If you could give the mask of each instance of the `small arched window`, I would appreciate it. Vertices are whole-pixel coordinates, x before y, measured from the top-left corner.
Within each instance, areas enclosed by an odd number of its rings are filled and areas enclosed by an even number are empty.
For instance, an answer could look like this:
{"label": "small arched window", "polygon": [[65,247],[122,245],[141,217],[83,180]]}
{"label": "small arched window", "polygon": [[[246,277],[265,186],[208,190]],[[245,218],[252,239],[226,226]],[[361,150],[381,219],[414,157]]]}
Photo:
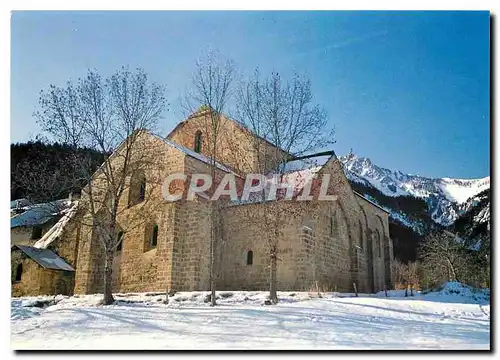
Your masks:
{"label": "small arched window", "polygon": [[22,264],[18,264],[17,268],[16,269],[16,274],[15,281],[17,282],[21,281],[22,277],[22,275],[23,269]]}
{"label": "small arched window", "polygon": [[129,196],[128,202],[129,206],[133,206],[145,200],[146,186],[146,179],[144,174],[141,170],[133,174],[130,181]]}
{"label": "small arched window", "polygon": [[145,200],[146,185],[145,180],[146,179],[141,179],[141,181],[139,185],[139,192],[138,201],[141,202]]}
{"label": "small arched window", "polygon": [[[304,244],[306,253],[311,253],[314,245],[314,232],[312,227],[306,225],[301,226],[301,235],[303,243]],[[308,224],[310,225],[312,226],[312,224]]]}
{"label": "small arched window", "polygon": [[202,147],[202,133],[199,129],[195,134],[194,145],[194,151],[198,153],[201,153]]}
{"label": "small arched window", "polygon": [[117,249],[116,247],[117,252],[121,252],[122,250],[123,236],[124,232],[122,231],[121,230],[118,234],[117,239]]}
{"label": "small arched window", "polygon": [[253,250],[252,252],[251,250],[247,252],[247,265],[252,265],[253,263]]}
{"label": "small arched window", "polygon": [[359,245],[360,249],[363,249],[363,230],[361,221],[358,221],[359,231]]}
{"label": "small arched window", "polygon": [[41,238],[42,236],[42,227],[40,226],[34,226],[32,229],[31,238],[32,240],[36,240]]}
{"label": "small arched window", "polygon": [[375,233],[375,241],[376,253],[378,257],[381,257],[381,239],[380,234],[378,230],[378,228]]}
{"label": "small arched window", "polygon": [[158,230],[158,225],[154,225],[152,232],[150,244],[151,247],[155,247],[157,246]]}
{"label": "small arched window", "polygon": [[335,237],[335,216],[334,214],[330,216],[330,228],[329,226],[330,232],[330,237]]}

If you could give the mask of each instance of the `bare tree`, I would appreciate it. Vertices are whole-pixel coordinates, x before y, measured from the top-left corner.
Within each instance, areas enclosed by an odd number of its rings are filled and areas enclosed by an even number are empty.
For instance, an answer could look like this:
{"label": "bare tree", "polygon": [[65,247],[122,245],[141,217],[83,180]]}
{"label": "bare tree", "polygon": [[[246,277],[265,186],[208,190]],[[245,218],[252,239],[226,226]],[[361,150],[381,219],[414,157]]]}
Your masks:
{"label": "bare tree", "polygon": [[419,262],[415,261],[416,262],[412,262],[408,263],[407,268],[407,281],[410,287],[410,295],[412,296],[414,295],[414,291],[419,284]]}
{"label": "bare tree", "polygon": [[[191,79],[191,86],[186,93],[183,100],[183,107],[187,113],[201,112],[204,130],[204,139],[202,139],[203,153],[208,155],[211,179],[216,180],[217,164],[221,148],[221,135],[225,128],[227,119],[224,115],[230,100],[234,75],[234,66],[231,60],[223,60],[218,52],[210,50],[197,61],[195,70]],[[212,201],[210,208],[210,273],[209,277],[211,296],[211,306],[215,306],[216,302],[217,262],[217,250],[221,245],[220,213],[222,204],[218,201]]]}
{"label": "bare tree", "polygon": [[392,272],[394,279],[395,288],[397,289],[402,288],[406,288],[407,286],[407,276],[408,270],[407,272],[408,265],[396,259],[392,262]]}
{"label": "bare tree", "polygon": [[464,248],[460,238],[446,231],[442,231],[431,234],[424,239],[419,250],[420,256],[422,260],[422,269],[425,274],[426,282],[430,285],[438,285],[444,281],[460,281],[459,272],[460,268],[466,267],[466,259],[464,255]]}
{"label": "bare tree", "polygon": [[[305,77],[296,75],[290,80],[283,80],[278,73],[272,73],[266,78],[262,79],[257,69],[251,78],[241,83],[237,91],[235,116],[248,131],[246,133],[256,158],[252,160],[252,167],[262,174],[272,173],[279,174],[279,182],[283,182],[283,173],[287,162],[295,157],[305,154],[333,143],[333,129],[328,131],[326,113],[319,105],[314,105],[310,80]],[[277,285],[278,239],[282,236],[281,232],[284,219],[281,207],[267,204],[266,213],[262,218],[257,210],[254,214],[258,219],[254,219],[250,209],[249,220],[259,222],[268,235],[267,242],[270,261],[269,274],[270,299],[273,304],[278,302]],[[295,206],[294,211],[300,212],[299,206]],[[266,201],[264,194],[259,199]]]}
{"label": "bare tree", "polygon": [[410,287],[411,296],[413,296],[413,291],[419,284],[419,262],[410,262],[406,264],[398,260],[394,260],[392,264],[392,272],[394,277],[394,281],[396,289],[401,288],[405,288],[405,296],[409,295],[408,294],[408,287]]}
{"label": "bare tree", "polygon": [[112,294],[112,265],[115,251],[121,239],[118,233],[129,231],[140,224],[145,222],[159,204],[143,204],[141,211],[127,212],[126,225],[119,223],[119,218],[128,208],[123,199],[128,190],[129,206],[131,201],[151,199],[147,195],[153,191],[156,185],[161,184],[161,179],[151,175],[151,187],[147,189],[145,183],[137,183],[137,175],[158,168],[157,158],[143,139],[144,131],[156,129],[157,122],[166,106],[164,87],[149,81],[145,72],[139,68],[133,72],[125,67],[107,78],[102,78],[95,70],[90,70],[86,77],[75,82],[69,82],[63,87],[51,86],[40,94],[39,109],[35,114],[42,129],[55,140],[71,146],[76,150],[80,147],[88,147],[104,154],[105,160],[95,173],[91,156],[80,155],[76,152],[68,162],[75,181],[83,181],[87,184],[82,191],[80,206],[82,213],[82,225],[89,226],[101,247],[104,260],[104,304],[111,304],[114,300]]}

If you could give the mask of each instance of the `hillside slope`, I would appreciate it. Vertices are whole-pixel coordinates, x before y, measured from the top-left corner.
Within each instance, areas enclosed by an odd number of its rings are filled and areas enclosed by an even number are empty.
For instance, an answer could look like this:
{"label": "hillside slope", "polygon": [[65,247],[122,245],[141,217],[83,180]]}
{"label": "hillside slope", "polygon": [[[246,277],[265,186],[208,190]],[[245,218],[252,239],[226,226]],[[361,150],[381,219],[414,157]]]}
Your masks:
{"label": "hillside slope", "polygon": [[72,166],[72,157],[76,154],[82,162],[84,158],[91,167],[89,172],[94,172],[104,160],[104,155],[96,151],[86,148],[73,149],[69,146],[56,143],[50,144],[39,141],[32,141],[25,143],[11,144],[11,200],[26,198],[35,203],[41,203],[68,197],[69,192],[79,192],[85,183],[77,173],[78,168]]}

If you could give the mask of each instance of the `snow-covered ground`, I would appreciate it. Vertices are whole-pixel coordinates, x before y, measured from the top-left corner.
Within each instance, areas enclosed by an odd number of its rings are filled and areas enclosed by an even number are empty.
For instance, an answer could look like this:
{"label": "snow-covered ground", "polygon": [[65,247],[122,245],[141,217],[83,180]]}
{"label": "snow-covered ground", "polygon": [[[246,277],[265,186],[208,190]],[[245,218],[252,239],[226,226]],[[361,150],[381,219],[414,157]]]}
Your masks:
{"label": "snow-covered ground", "polygon": [[383,293],[354,297],[350,294],[323,293],[321,299],[317,294],[280,292],[280,304],[273,306],[264,305],[267,292],[218,292],[218,306],[213,308],[204,302],[207,292],[183,292],[171,297],[169,304],[163,304],[164,295],[152,294],[116,294],[116,304],[109,306],[98,305],[102,296],[94,295],[67,297],[12,298],[11,319],[11,344],[13,349],[314,349],[490,349],[490,306],[486,296],[478,296],[461,290],[455,291],[453,285],[441,292],[404,298],[401,291],[392,291],[387,298]]}

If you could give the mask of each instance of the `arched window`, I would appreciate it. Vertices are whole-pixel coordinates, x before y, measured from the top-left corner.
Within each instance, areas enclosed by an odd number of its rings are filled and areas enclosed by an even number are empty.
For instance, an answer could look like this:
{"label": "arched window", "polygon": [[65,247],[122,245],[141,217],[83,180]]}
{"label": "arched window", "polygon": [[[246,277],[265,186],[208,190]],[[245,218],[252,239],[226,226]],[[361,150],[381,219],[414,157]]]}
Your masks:
{"label": "arched window", "polygon": [[139,192],[138,201],[141,202],[145,200],[145,196],[146,186],[145,179],[142,179],[139,185]]}
{"label": "arched window", "polygon": [[144,252],[148,251],[156,247],[157,245],[158,235],[159,229],[158,225],[153,222],[147,224],[145,228],[144,239]]}
{"label": "arched window", "polygon": [[121,230],[118,234],[117,239],[117,249],[116,247],[117,252],[121,252],[122,250],[123,236],[124,232],[122,231]]}
{"label": "arched window", "polygon": [[156,247],[157,245],[158,229],[158,225],[154,225],[152,233],[151,238],[150,246],[152,247]]}
{"label": "arched window", "polygon": [[32,229],[31,238],[32,240],[36,240],[41,238],[42,236],[42,227],[40,226],[34,226]]}
{"label": "arched window", "polygon": [[376,238],[375,243],[377,256],[380,257],[381,257],[381,238],[379,230],[377,229],[375,233]]}
{"label": "arched window", "polygon": [[330,225],[329,227],[330,237],[334,237],[335,235],[335,216],[334,214],[330,216]]}
{"label": "arched window", "polygon": [[[301,226],[301,234],[303,245],[304,243],[306,253],[310,254],[311,253],[314,246],[314,235],[313,228],[306,225]],[[312,227],[312,224],[308,224],[311,225]]]}
{"label": "arched window", "polygon": [[22,277],[22,275],[23,269],[22,264],[18,264],[17,268],[16,269],[16,274],[15,281],[17,282],[21,281]]}
{"label": "arched window", "polygon": [[247,265],[252,265],[253,263],[253,250],[252,252],[251,250],[247,252]]}
{"label": "arched window", "polygon": [[361,221],[358,221],[359,231],[359,248],[362,249],[363,249],[363,230]]}
{"label": "arched window", "polygon": [[198,153],[201,153],[202,147],[202,133],[199,129],[195,134],[194,145],[194,151]]}
{"label": "arched window", "polygon": [[146,179],[143,171],[137,171],[132,174],[130,182],[129,195],[128,203],[130,207],[135,205],[145,200],[146,186]]}

